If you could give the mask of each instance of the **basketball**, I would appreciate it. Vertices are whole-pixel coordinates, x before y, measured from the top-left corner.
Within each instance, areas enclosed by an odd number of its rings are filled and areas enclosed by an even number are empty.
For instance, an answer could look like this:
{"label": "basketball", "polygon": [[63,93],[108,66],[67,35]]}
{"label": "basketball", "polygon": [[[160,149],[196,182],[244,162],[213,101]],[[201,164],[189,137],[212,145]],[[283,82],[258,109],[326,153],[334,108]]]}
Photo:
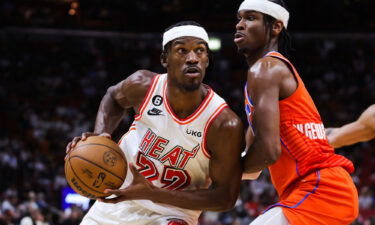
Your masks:
{"label": "basketball", "polygon": [[71,187],[80,195],[93,199],[101,197],[105,197],[109,195],[104,193],[104,189],[117,189],[121,186],[125,179],[127,171],[127,161],[120,147],[114,142],[106,137],[98,136],[92,136],[83,141],[79,141],[75,147],[67,156],[65,163],[65,173],[66,179]]}

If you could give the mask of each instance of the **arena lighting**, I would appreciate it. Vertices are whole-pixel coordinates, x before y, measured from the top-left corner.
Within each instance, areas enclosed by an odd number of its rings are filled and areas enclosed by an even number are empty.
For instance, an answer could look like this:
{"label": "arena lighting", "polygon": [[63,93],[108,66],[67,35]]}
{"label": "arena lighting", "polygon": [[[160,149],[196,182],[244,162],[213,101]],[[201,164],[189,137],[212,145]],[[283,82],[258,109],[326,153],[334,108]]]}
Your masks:
{"label": "arena lighting", "polygon": [[82,196],[76,193],[73,189],[69,187],[66,187],[62,189],[62,209],[65,209],[69,208],[72,204],[82,207],[82,209],[86,210],[90,207],[89,206],[90,199]]}
{"label": "arena lighting", "polygon": [[73,9],[77,9],[79,5],[78,2],[72,2],[71,5],[72,10]]}
{"label": "arena lighting", "polygon": [[74,9],[70,9],[68,12],[70,16],[74,16],[76,14],[76,10]]}
{"label": "arena lighting", "polygon": [[221,48],[221,39],[216,37],[213,37],[209,38],[209,47],[211,51],[219,51]]}

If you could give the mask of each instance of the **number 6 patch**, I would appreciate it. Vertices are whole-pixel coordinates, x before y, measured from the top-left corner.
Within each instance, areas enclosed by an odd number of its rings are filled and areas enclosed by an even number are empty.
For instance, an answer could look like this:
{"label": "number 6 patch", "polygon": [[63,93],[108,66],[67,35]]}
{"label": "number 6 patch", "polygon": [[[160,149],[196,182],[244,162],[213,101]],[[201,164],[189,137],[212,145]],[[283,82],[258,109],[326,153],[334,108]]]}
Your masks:
{"label": "number 6 patch", "polygon": [[163,102],[163,98],[159,95],[155,95],[152,99],[152,103],[156,106],[160,106]]}

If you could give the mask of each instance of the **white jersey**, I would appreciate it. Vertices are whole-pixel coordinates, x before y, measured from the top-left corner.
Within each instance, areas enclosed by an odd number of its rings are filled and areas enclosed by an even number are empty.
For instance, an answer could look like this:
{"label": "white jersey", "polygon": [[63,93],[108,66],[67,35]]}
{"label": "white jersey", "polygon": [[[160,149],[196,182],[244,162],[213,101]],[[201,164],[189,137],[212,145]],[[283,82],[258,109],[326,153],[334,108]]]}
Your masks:
{"label": "white jersey", "polygon": [[[205,98],[197,110],[187,118],[181,119],[173,113],[172,109],[166,97],[167,79],[167,74],[155,76],[147,94],[140,108],[139,112],[129,130],[122,138],[119,144],[123,151],[129,163],[133,163],[137,168],[141,174],[156,186],[172,190],[192,190],[206,188],[210,185],[209,172],[209,164],[210,154],[205,146],[206,134],[209,127],[212,122],[227,105],[224,100],[215,93],[211,88],[207,87],[209,91]],[[147,200],[136,200],[135,202],[150,210],[154,211],[161,214],[176,215],[189,219],[189,221],[196,221],[202,211],[189,210],[163,204],[157,204]],[[129,169],[125,182],[122,187],[128,186],[132,182],[133,177]]]}

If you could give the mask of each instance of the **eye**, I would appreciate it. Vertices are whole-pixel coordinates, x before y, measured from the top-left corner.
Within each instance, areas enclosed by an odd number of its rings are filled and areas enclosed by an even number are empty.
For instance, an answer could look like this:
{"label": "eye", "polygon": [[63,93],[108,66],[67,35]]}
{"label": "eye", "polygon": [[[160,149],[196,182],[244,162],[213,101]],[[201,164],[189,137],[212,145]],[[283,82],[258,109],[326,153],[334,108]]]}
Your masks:
{"label": "eye", "polygon": [[186,49],[182,48],[178,48],[177,51],[179,54],[184,54],[188,51]]}
{"label": "eye", "polygon": [[202,47],[199,48],[195,51],[200,54],[206,52],[206,49]]}
{"label": "eye", "polygon": [[256,20],[255,19],[255,17],[253,16],[247,16],[246,19],[250,21]]}

